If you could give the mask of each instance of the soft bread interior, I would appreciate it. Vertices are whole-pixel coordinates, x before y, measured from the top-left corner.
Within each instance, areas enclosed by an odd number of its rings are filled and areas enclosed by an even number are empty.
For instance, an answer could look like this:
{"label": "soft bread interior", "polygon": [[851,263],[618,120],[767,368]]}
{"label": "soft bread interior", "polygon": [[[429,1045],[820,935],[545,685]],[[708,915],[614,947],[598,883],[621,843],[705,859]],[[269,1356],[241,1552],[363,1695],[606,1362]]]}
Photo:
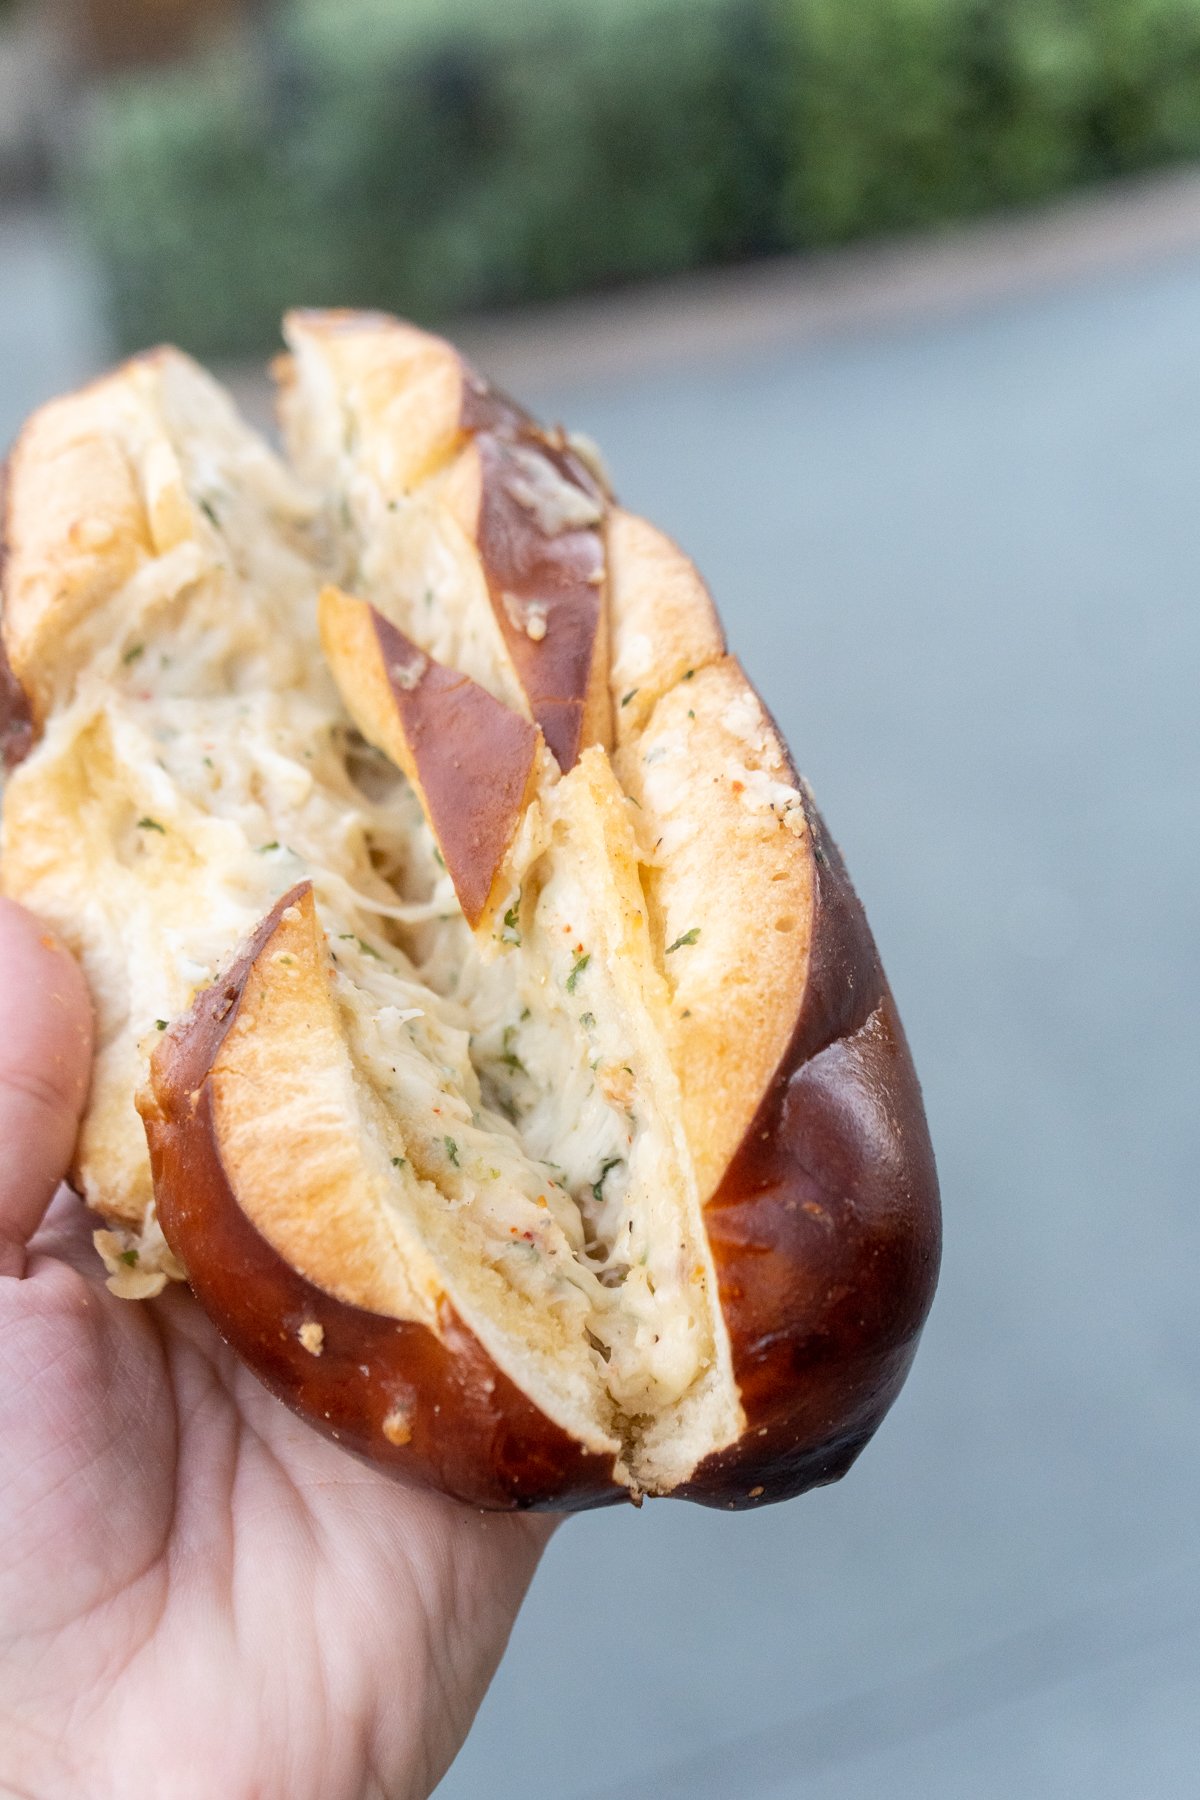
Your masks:
{"label": "soft bread interior", "polygon": [[[324,365],[292,386],[287,415],[311,481],[303,482],[240,422],[222,392],[187,359],[168,353],[128,368],[100,422],[59,418],[63,438],[103,429],[129,475],[120,500],[134,549],[109,568],[66,569],[59,632],[38,667],[44,738],[5,793],[4,884],[57,924],[83,960],[97,1001],[100,1057],[77,1170],[86,1197],[129,1230],[127,1254],[152,1259],[156,1242],[147,1154],[132,1100],[161,1032],[222,969],[265,914],[297,883],[311,883],[312,910],[287,923],[297,939],[255,995],[231,1047],[260,1078],[222,1081],[228,1152],[260,1229],[289,1254],[299,1220],[309,1274],[355,1300],[437,1323],[433,1295],[443,1292],[501,1366],[557,1421],[597,1448],[621,1445],[632,1484],[667,1490],[742,1427],[672,1037],[677,1009],[663,959],[662,921],[675,904],[648,896],[637,815],[603,748],[588,748],[565,777],[548,756],[505,867],[506,897],[480,935],[469,931],[412,787],[353,730],[319,651],[315,604],[327,580],[355,584],[419,642],[515,707],[524,705],[489,612],[453,482],[462,457],[453,434],[395,401],[394,429],[418,415],[425,438],[411,468],[412,506],[390,505],[361,436],[345,448],[345,378]],[[290,1192],[293,1144],[318,1131],[304,1203]],[[355,1264],[336,1249],[353,1229],[376,1249]],[[420,378],[435,400],[451,379],[435,356]],[[87,541],[98,544],[108,524],[99,492]],[[299,1057],[294,1022],[321,1021]],[[342,444],[323,460],[302,446]]]}
{"label": "soft bread interior", "polygon": [[[608,1428],[607,1408],[599,1405],[587,1336],[588,1300],[574,1276],[575,1221],[565,1206],[551,1210],[520,1162],[512,1139],[457,1119],[447,1092],[429,1102],[429,1073],[385,1005],[372,1010],[369,994],[339,966],[325,936],[310,887],[298,888],[250,971],[234,1021],[213,1064],[214,1123],[227,1176],[244,1212],[294,1268],[340,1300],[437,1329],[443,1295],[529,1397],[596,1452],[619,1453],[621,1443]],[[375,987],[384,999],[396,999],[382,971]]]}
{"label": "soft bread interior", "polygon": [[787,1048],[795,1014],[783,1001],[809,960],[814,898],[807,814],[775,732],[736,662],[725,656],[689,671],[650,708],[643,730],[617,751],[615,767],[647,845],[641,868],[652,928],[669,989],[668,1052],[681,1072],[684,1122],[701,1193],[710,1194],[753,1121],[762,1094],[764,1073],[777,1067]]}

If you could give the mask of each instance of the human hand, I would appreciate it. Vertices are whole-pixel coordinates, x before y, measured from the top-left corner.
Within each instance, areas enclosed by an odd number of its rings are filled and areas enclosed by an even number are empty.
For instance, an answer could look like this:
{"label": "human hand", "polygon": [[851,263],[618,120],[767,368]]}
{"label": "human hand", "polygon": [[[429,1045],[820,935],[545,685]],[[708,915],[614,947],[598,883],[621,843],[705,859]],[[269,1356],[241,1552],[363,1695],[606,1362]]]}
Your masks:
{"label": "human hand", "polygon": [[82,977],[65,951],[23,910],[0,900],[0,1790],[51,1800],[349,1800],[427,1796],[460,1746],[492,1674],[552,1523],[544,1518],[479,1514],[433,1493],[406,1489],[359,1464],[294,1419],[238,1364],[187,1291],[177,1289],[140,1305],[111,1296],[89,1238],[95,1220],[58,1184],[68,1164],[91,1065],[90,1011]]}

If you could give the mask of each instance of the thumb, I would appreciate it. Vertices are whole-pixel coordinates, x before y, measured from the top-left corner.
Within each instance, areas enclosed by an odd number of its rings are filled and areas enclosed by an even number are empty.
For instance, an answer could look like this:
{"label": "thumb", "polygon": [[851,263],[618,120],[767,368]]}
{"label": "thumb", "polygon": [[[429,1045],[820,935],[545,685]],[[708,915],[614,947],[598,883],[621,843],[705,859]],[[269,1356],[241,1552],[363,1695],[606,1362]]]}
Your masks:
{"label": "thumb", "polygon": [[16,903],[0,899],[0,1277],[24,1274],[26,1248],[68,1166],[88,1088],[92,1041],[92,1017],[88,993],[77,965],[56,937]]}

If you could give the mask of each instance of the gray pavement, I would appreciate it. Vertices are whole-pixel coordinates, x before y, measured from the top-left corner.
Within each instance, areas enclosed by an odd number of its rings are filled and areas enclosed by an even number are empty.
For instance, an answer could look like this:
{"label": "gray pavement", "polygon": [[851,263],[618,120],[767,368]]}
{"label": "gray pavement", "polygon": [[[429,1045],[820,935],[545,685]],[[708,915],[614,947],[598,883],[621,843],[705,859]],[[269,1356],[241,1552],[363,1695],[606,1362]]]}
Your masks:
{"label": "gray pavement", "polygon": [[[1195,1025],[1200,816],[1196,691],[1200,649],[1200,254],[1174,256],[947,316],[785,344],[737,345],[682,366],[606,368],[526,394],[603,443],[623,497],[677,535],[710,578],[736,645],[811,777],[866,900],[922,1071],[942,1174],[948,1234],[942,1286],[909,1387],[875,1443],[841,1486],[739,1518],[670,1504],[575,1520],[556,1538],[474,1732],[438,1800],[1068,1800],[1193,1800],[1200,1787],[1200,1358]],[[0,259],[0,429],[39,392],[73,379],[98,348],[82,286],[17,315],[12,259]]]}
{"label": "gray pavement", "polygon": [[100,315],[98,284],[87,260],[43,210],[0,211],[0,455],[32,406],[96,373],[108,351]]}
{"label": "gray pavement", "polygon": [[948,1241],[941,1289],[910,1386],[877,1440],[842,1486],[749,1518],[665,1506],[574,1522],[556,1541],[471,1741],[440,1791],[445,1800],[690,1796],[690,1800],[902,1800],[1191,1800],[1200,1790],[1200,1351],[1195,1022],[1200,864],[1200,508],[1200,258],[1194,255],[956,319],[584,386],[561,380],[532,399],[588,429],[604,445],[623,495],[682,539],[713,583],[735,642],[813,780],[867,902],[923,1074],[944,1186]]}

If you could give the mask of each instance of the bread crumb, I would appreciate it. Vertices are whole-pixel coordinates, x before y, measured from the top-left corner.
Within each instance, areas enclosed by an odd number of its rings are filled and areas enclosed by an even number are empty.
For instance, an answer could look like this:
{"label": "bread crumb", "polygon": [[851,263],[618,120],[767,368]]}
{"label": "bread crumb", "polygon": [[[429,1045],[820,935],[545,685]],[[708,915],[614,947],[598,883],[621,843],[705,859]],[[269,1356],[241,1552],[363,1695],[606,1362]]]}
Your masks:
{"label": "bread crumb", "polygon": [[512,499],[531,514],[538,529],[547,537],[555,537],[564,532],[593,527],[604,519],[604,505],[583,488],[565,477],[545,453],[531,446],[517,443],[505,446],[507,466],[503,478],[503,486]]}
{"label": "bread crumb", "polygon": [[546,638],[548,626],[545,610],[535,602],[531,602],[528,607],[525,628],[526,635],[533,641],[538,642]]}
{"label": "bread crumb", "polygon": [[407,1408],[398,1405],[393,1407],[385,1417],[382,1423],[382,1432],[387,1441],[397,1447],[401,1447],[411,1442],[412,1430]]}
{"label": "bread crumb", "polygon": [[387,671],[392,683],[403,692],[413,692],[420,684],[429,668],[429,659],[421,650],[414,648],[413,654],[407,661],[396,661],[388,664]]}
{"label": "bread crumb", "polygon": [[107,1271],[106,1287],[119,1298],[136,1301],[154,1298],[172,1281],[186,1281],[186,1271],[166,1243],[151,1205],[139,1233],[125,1226],[93,1232],[93,1244]]}
{"label": "bread crumb", "polygon": [[324,1345],[324,1328],[319,1322],[309,1320],[304,1322],[299,1329],[298,1338],[303,1348],[314,1356],[321,1356]]}

